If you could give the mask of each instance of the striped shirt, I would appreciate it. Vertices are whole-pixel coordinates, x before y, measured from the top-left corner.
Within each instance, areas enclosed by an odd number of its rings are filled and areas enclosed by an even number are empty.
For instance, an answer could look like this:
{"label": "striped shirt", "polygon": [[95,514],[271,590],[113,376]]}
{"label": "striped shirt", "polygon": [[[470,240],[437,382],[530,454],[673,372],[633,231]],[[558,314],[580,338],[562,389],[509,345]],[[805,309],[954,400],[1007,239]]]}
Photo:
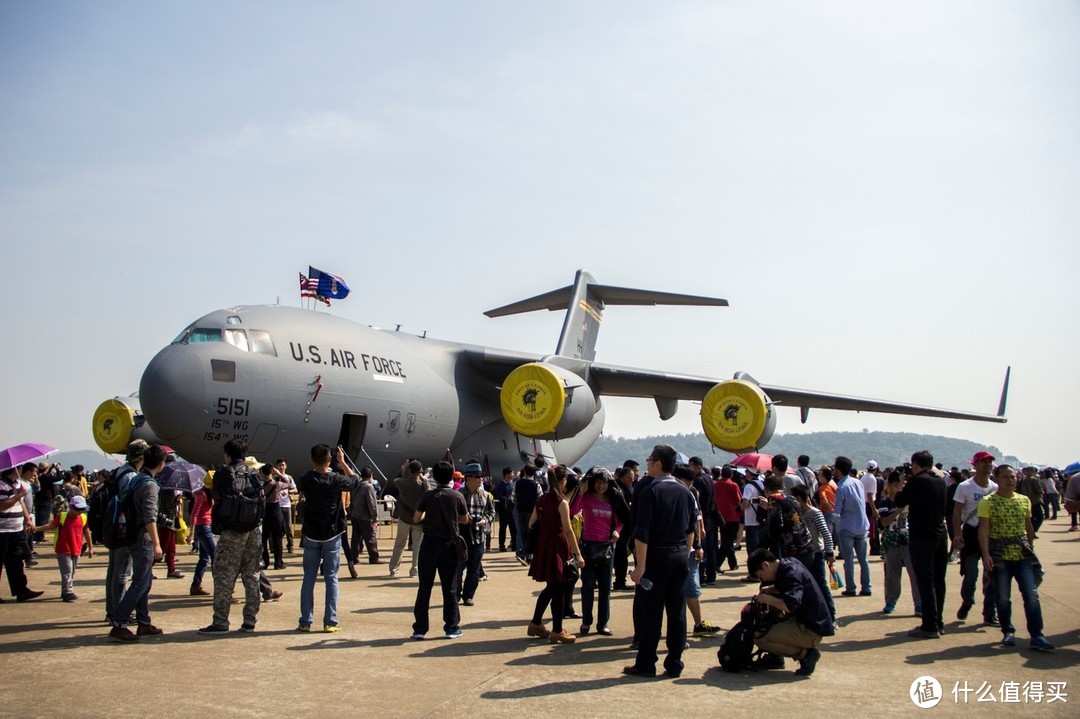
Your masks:
{"label": "striped shirt", "polygon": [[[11,533],[24,531],[25,525],[24,504],[29,496],[28,493],[23,499],[23,503],[17,502],[8,509],[0,512],[0,533]],[[9,500],[17,494],[20,486],[26,486],[28,491],[30,486],[21,480],[16,479],[13,486],[4,481],[0,481],[0,503]]]}
{"label": "striped shirt", "polygon": [[822,512],[817,508],[811,506],[802,510],[803,516],[810,520],[805,522],[815,546],[815,551],[822,551],[825,555],[834,554],[834,542],[826,521]]}

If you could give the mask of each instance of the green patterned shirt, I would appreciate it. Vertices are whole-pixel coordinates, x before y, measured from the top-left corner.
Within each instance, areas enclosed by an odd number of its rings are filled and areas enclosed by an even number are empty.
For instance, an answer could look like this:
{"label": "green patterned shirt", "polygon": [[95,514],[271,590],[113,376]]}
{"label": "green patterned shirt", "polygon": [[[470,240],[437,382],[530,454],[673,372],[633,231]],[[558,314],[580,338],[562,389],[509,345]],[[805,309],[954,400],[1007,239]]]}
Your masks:
{"label": "green patterned shirt", "polygon": [[[1029,498],[1015,492],[1012,497],[1007,498],[995,493],[983,497],[978,504],[977,513],[978,518],[989,518],[990,523],[989,536],[991,540],[1015,537],[1026,537],[1026,519],[1031,517],[1031,504]],[[1023,551],[1018,544],[1007,544],[1003,550],[1002,559],[1008,561],[1023,560]]]}

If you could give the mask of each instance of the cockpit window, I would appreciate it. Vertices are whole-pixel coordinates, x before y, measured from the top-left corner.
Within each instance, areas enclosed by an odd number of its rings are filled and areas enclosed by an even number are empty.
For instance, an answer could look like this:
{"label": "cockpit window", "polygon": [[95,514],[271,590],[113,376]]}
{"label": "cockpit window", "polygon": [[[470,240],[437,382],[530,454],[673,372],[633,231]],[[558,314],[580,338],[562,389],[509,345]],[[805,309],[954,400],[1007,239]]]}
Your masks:
{"label": "cockpit window", "polygon": [[249,339],[252,351],[258,353],[277,357],[276,350],[268,332],[261,330],[249,330]]}
{"label": "cockpit window", "polygon": [[217,328],[193,328],[182,341],[189,343],[218,342],[222,341],[222,330]]}
{"label": "cockpit window", "polygon": [[233,329],[225,329],[225,338],[228,343],[243,351],[249,351],[247,336],[245,330]]}
{"label": "cockpit window", "polygon": [[193,325],[185,329],[172,343],[179,344],[214,342],[225,342],[244,352],[252,352],[277,357],[276,349],[269,332],[262,330],[248,330],[229,328],[215,328],[197,327]]}

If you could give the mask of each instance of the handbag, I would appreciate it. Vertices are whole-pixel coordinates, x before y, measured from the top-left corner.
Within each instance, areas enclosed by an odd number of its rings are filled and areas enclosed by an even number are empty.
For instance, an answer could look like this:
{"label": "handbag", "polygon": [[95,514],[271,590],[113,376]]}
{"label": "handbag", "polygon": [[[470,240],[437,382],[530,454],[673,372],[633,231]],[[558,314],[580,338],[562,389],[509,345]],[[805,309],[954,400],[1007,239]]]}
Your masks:
{"label": "handbag", "polygon": [[454,537],[452,541],[458,561],[466,561],[468,557],[468,548],[464,538],[459,534]]}
{"label": "handbag", "polygon": [[580,577],[580,569],[577,564],[575,559],[572,558],[565,561],[563,569],[563,582],[567,584],[572,584],[577,582]]}
{"label": "handbag", "polygon": [[613,557],[613,548],[611,542],[603,542],[583,541],[580,545],[585,562],[587,566],[600,565],[604,565]]}

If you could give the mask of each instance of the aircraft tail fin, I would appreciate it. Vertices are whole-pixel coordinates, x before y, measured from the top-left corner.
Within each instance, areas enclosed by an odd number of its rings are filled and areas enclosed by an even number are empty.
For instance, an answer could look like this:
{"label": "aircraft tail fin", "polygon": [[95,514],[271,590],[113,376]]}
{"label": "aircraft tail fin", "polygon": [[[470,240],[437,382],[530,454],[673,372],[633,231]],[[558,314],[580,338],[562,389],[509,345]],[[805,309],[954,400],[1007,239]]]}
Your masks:
{"label": "aircraft tail fin", "polygon": [[1007,368],[1000,398],[997,416],[1004,418],[1005,416],[1011,370],[1011,366],[1007,367]]}
{"label": "aircraft tail fin", "polygon": [[728,306],[728,302],[723,299],[601,285],[587,272],[579,270],[572,285],[487,311],[485,315],[493,318],[546,309],[550,311],[567,310],[556,351],[556,355],[589,361],[595,360],[595,344],[605,305],[655,306],[659,305],[708,306]]}

